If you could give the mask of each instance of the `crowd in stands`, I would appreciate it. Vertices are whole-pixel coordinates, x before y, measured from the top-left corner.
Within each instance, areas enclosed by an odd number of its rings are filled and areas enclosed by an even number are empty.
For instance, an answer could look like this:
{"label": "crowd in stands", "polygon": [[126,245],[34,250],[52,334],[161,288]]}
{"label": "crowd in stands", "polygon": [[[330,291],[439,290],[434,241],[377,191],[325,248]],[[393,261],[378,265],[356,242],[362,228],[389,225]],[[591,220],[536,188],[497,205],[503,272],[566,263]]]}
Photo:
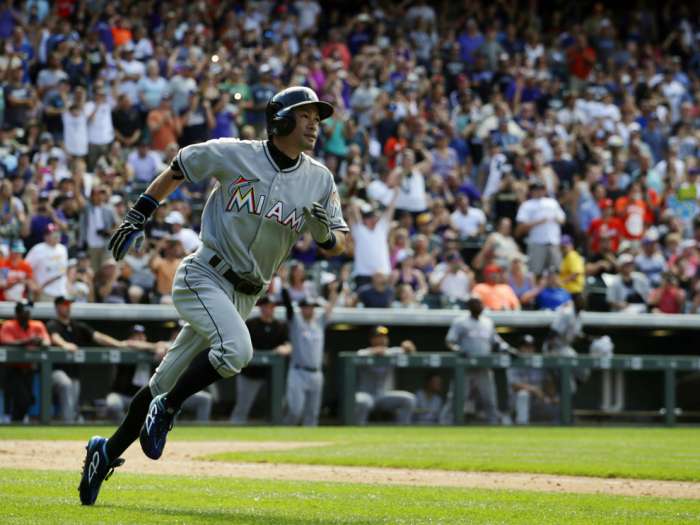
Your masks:
{"label": "crowd in stands", "polygon": [[338,281],[338,306],[405,308],[461,307],[474,295],[493,310],[553,309],[588,290],[590,309],[700,313],[700,220],[697,216],[700,193],[700,19],[697,7],[688,2],[666,2],[647,8],[624,9],[601,2],[573,2],[551,10],[548,3],[502,0],[446,3],[443,11],[422,0],[326,6],[314,0],[264,2],[126,2],[7,0],[0,2],[0,232],[0,299],[53,301],[59,297],[101,303],[168,303],[174,272],[181,258],[197,249],[200,214],[212,183],[183,185],[153,216],[144,248],[116,263],[105,249],[109,236],[129,206],[182,146],[218,137],[265,138],[265,105],[274,92],[289,85],[308,85],[337,109],[326,122],[314,154],[334,172],[353,240],[346,255],[329,260],[306,233],[270,286],[274,298],[287,286],[293,300],[326,295],[329,283]]}

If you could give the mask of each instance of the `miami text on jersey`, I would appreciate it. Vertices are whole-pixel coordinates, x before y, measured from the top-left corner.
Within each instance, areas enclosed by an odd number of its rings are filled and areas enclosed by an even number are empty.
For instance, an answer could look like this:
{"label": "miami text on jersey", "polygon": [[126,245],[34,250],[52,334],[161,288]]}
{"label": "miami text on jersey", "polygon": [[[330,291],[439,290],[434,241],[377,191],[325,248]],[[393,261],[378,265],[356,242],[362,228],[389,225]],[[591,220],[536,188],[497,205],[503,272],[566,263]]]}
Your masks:
{"label": "miami text on jersey", "polygon": [[[253,215],[261,215],[267,195],[262,194],[256,195],[253,185],[246,189],[241,189],[241,185],[237,185],[233,190],[226,207],[226,211],[230,212],[234,210],[240,212],[244,210]],[[273,219],[280,224],[289,227],[298,232],[301,230],[303,216],[301,213],[297,214],[297,209],[292,209],[289,213],[285,214],[284,209],[284,205],[282,201],[276,201],[264,215],[264,218]]]}

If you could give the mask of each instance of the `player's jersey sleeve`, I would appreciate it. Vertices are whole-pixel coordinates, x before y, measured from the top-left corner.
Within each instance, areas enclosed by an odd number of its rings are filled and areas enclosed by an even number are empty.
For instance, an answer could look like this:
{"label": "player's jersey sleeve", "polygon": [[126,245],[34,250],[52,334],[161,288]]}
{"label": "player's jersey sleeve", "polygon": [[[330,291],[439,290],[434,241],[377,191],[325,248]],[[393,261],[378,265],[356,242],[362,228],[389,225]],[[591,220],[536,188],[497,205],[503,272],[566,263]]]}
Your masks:
{"label": "player's jersey sleeve", "polygon": [[225,175],[232,162],[231,155],[235,152],[237,141],[230,139],[217,139],[190,145],[178,151],[177,160],[183,174],[188,181],[196,183],[212,177],[218,178]]}
{"label": "player's jersey sleeve", "polygon": [[326,211],[330,220],[330,225],[332,230],[337,230],[346,232],[350,231],[342,215],[342,208],[340,199],[335,182],[331,178],[330,183],[330,194],[325,204]]}

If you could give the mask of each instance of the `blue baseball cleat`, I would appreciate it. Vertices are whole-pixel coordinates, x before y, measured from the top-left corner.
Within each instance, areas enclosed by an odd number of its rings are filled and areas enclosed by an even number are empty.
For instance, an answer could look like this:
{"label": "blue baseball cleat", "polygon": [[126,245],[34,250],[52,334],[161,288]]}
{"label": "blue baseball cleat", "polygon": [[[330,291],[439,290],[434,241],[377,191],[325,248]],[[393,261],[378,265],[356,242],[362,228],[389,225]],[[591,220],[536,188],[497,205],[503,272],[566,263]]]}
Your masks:
{"label": "blue baseball cleat", "polygon": [[81,481],[78,488],[81,502],[84,505],[93,505],[98,496],[102,482],[108,479],[112,474],[114,469],[124,464],[125,460],[120,458],[110,462],[105,450],[107,439],[99,436],[93,436],[88,442],[86,449],[87,450],[84,462]]}
{"label": "blue baseball cleat", "polygon": [[140,433],[140,443],[143,451],[147,457],[156,460],[160,458],[164,449],[168,432],[172,429],[177,413],[173,413],[166,410],[165,403],[165,395],[161,394],[153,398],[149,406],[148,413]]}

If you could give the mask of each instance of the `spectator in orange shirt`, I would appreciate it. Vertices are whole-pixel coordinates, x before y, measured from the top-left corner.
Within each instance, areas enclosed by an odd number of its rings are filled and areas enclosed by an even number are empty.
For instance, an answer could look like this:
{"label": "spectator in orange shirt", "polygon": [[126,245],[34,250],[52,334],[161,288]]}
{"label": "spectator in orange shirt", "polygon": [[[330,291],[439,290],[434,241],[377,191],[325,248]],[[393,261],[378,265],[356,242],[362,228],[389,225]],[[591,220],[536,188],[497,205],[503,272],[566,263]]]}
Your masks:
{"label": "spectator in orange shirt", "polygon": [[164,240],[162,247],[162,256],[160,254],[161,250],[157,249],[156,254],[150,263],[150,268],[154,273],[156,281],[155,289],[160,303],[167,304],[171,304],[171,293],[174,277],[178,266],[182,259],[183,253],[183,249],[180,240],[169,238]]}
{"label": "spectator in orange shirt", "polygon": [[637,180],[630,184],[628,195],[620,197],[615,201],[615,210],[617,215],[622,219],[624,228],[623,231],[624,235],[627,239],[634,240],[641,239],[647,227],[652,224],[654,220],[654,216],[650,207],[649,202],[653,205],[658,201],[658,197],[653,190],[649,190],[645,198],[642,186]]}
{"label": "spectator in orange shirt", "polygon": [[486,309],[497,311],[502,310],[519,310],[521,306],[519,301],[515,293],[510,285],[503,283],[502,274],[502,269],[498,266],[494,264],[489,264],[484,268],[483,273],[485,282],[477,284],[472,291],[472,295],[480,299]]}
{"label": "spectator in orange shirt", "polygon": [[171,93],[165,92],[162,97],[159,106],[148,113],[147,119],[147,123],[151,136],[151,148],[157,151],[162,152],[171,144],[178,142],[178,138],[182,132],[182,127],[180,119],[174,113],[171,106],[172,98]]}
{"label": "spectator in orange shirt", "polygon": [[[37,350],[50,344],[48,332],[41,321],[31,320],[32,303],[26,302],[17,302],[15,308],[15,318],[4,322],[0,328],[0,343],[4,345],[21,347],[27,350]],[[5,390],[6,396],[6,407],[10,413],[12,421],[23,421],[29,409],[33,402],[32,385],[34,370],[32,364],[15,364],[9,366],[12,370],[7,375]]]}
{"label": "spectator in orange shirt", "polygon": [[0,257],[0,301],[20,301],[30,294],[37,291],[37,286],[33,279],[33,271],[31,265],[23,259],[23,254],[27,252],[22,240],[16,239],[11,243],[9,257]]}
{"label": "spectator in orange shirt", "polygon": [[623,221],[614,214],[613,203],[612,199],[604,198],[597,203],[602,213],[602,217],[595,219],[591,222],[587,232],[589,243],[589,252],[595,254],[600,253],[600,241],[601,237],[605,237],[609,238],[614,252],[617,252],[618,247],[625,230]]}

